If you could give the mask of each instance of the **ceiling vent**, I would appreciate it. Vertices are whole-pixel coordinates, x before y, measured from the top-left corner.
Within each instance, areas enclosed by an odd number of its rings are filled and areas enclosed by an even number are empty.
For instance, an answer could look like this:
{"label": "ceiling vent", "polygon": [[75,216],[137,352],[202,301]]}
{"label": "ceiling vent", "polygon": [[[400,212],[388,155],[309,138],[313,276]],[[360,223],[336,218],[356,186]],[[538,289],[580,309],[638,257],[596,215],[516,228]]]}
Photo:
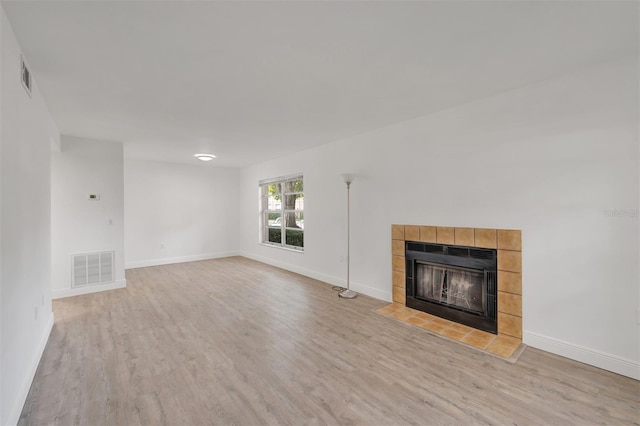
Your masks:
{"label": "ceiling vent", "polygon": [[31,73],[26,64],[23,57],[21,55],[21,78],[22,84],[25,89],[29,95],[30,96],[31,96],[32,88],[32,82]]}
{"label": "ceiling vent", "polygon": [[71,256],[72,268],[72,288],[92,285],[110,283],[114,281],[114,251],[108,252],[93,253],[79,254],[75,254]]}

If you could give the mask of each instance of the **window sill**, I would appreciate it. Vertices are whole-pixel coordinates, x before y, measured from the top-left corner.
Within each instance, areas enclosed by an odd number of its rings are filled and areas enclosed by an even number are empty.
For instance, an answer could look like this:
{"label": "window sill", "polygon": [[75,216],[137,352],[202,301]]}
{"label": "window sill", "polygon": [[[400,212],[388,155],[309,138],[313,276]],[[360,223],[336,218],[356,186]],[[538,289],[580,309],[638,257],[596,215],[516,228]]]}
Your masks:
{"label": "window sill", "polygon": [[259,243],[259,245],[272,248],[283,250],[287,251],[292,252],[303,254],[304,253],[304,249],[301,250],[289,248],[289,247],[282,246],[269,244],[263,243]]}

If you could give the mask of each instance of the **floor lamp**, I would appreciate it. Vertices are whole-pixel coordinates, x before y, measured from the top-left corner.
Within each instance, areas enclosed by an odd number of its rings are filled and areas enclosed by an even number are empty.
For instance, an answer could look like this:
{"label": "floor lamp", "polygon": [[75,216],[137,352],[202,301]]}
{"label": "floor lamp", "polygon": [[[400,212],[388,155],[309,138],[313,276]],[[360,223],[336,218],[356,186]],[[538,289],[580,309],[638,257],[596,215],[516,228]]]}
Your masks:
{"label": "floor lamp", "polygon": [[347,288],[338,294],[338,296],[344,298],[349,299],[354,299],[358,294],[350,289],[350,223],[350,186],[353,180],[354,180],[354,176],[350,174],[343,174],[344,181],[347,187]]}

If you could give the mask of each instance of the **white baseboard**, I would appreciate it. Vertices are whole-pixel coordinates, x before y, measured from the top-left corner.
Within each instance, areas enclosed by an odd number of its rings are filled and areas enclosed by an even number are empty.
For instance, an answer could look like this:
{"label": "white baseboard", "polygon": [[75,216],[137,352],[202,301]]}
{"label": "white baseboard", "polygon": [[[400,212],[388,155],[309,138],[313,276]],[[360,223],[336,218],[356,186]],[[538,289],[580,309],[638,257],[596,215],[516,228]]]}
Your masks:
{"label": "white baseboard", "polygon": [[39,364],[51,333],[54,322],[54,317],[52,311],[50,317],[50,318],[40,339],[36,352],[33,357],[26,375],[22,384],[19,389],[17,397],[7,419],[6,425],[11,426],[17,425],[19,420],[25,403]]}
{"label": "white baseboard", "polygon": [[[344,287],[346,286],[346,279],[333,276],[305,268],[279,261],[245,252],[240,252],[239,255],[254,260],[274,266],[312,278],[332,285]],[[357,282],[351,281],[350,284],[350,289],[374,298],[386,301],[391,302],[392,298],[392,293],[373,288]]]}
{"label": "white baseboard", "polygon": [[523,331],[523,342],[527,345],[533,347],[562,356],[609,371],[635,379],[640,381],[640,363],[624,359],[611,355],[565,342],[556,339],[530,332]]}
{"label": "white baseboard", "polygon": [[124,288],[126,287],[126,280],[122,279],[109,284],[93,285],[75,288],[71,288],[61,289],[52,290],[52,299],[58,299],[62,298],[82,295],[117,289]]}
{"label": "white baseboard", "polygon": [[[392,293],[384,291],[371,287],[365,285],[351,280],[350,285],[350,289],[356,292],[378,299],[388,302],[392,302]],[[346,287],[346,279],[342,279],[341,287]]]}
{"label": "white baseboard", "polygon": [[131,262],[125,264],[125,269],[130,269],[171,264],[213,259],[227,257],[238,256],[239,252],[221,252],[217,253],[195,255],[167,258],[154,259],[141,261]]}

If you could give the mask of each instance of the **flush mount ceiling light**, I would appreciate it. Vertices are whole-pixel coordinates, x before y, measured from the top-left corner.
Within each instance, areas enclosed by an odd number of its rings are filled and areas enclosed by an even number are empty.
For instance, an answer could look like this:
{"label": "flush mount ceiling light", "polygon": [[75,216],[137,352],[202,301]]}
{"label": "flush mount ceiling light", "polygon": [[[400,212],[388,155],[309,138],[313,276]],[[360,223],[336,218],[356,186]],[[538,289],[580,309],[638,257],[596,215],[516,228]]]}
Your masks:
{"label": "flush mount ceiling light", "polygon": [[210,154],[195,154],[194,156],[200,160],[205,162],[213,160],[217,156]]}

